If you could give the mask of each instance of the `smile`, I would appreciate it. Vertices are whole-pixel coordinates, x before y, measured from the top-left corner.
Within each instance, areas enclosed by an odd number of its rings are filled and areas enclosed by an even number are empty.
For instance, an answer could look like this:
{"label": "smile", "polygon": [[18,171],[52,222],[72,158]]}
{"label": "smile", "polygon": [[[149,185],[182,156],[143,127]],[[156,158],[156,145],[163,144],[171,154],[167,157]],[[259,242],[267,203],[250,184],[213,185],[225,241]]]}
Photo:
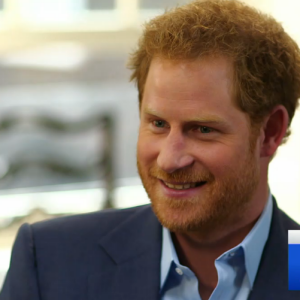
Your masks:
{"label": "smile", "polygon": [[207,182],[196,182],[192,183],[178,184],[174,184],[168,183],[164,181],[162,182],[169,188],[177,190],[182,190],[189,189],[193,188],[198,187],[205,184]]}

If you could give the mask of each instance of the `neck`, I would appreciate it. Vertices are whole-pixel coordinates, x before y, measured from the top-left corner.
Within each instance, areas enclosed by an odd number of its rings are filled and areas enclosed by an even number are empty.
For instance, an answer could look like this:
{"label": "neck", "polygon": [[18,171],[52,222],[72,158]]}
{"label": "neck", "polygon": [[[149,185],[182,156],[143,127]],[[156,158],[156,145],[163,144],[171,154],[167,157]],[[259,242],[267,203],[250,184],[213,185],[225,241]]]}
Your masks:
{"label": "neck", "polygon": [[187,232],[183,233],[179,232],[172,234],[173,241],[179,257],[186,263],[191,264],[194,257],[193,254],[195,254],[195,262],[200,260],[206,261],[207,259],[215,261],[220,255],[241,243],[246,236],[250,231],[256,222],[259,217],[258,215],[257,217],[249,223],[232,231],[224,230],[224,232],[219,232],[218,234],[214,234],[214,238],[210,236],[209,240],[203,240],[202,237],[197,234],[197,232]]}
{"label": "neck", "polygon": [[218,274],[214,264],[216,259],[225,252],[241,243],[254,225],[257,220],[256,218],[254,221],[247,225],[216,240],[207,242],[199,240],[197,235],[185,233],[173,233],[172,237],[174,244],[180,263],[190,268],[194,273],[198,280],[198,288],[201,299],[208,299],[217,285],[218,281]]}
{"label": "neck", "polygon": [[[172,237],[174,244],[180,263],[190,268],[195,274],[199,282],[199,290],[201,296],[201,288],[203,295],[213,291],[217,284],[218,280],[217,272],[214,264],[216,259],[225,252],[240,244],[248,234],[260,216],[267,202],[268,196],[263,195],[264,196],[253,198],[255,199],[247,211],[247,215],[233,223],[213,231],[208,234],[203,235],[202,233],[196,231],[192,232],[180,232],[172,233]],[[268,190],[266,194],[268,195]]]}

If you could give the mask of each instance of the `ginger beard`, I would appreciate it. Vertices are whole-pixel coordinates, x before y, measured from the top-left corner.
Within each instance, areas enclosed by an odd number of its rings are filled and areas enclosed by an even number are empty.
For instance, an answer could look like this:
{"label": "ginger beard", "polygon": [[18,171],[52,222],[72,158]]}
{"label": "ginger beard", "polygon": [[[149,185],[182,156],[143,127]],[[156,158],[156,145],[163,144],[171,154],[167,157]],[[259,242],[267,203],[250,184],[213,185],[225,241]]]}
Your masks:
{"label": "ginger beard", "polygon": [[[151,201],[153,210],[161,224],[171,231],[176,232],[197,231],[204,236],[215,230],[224,226],[229,225],[242,218],[248,206],[259,183],[260,177],[260,168],[254,152],[257,136],[252,135],[250,143],[249,152],[245,160],[239,164],[239,169],[228,169],[224,178],[216,178],[212,173],[207,170],[199,172],[192,169],[182,169],[169,174],[160,169],[156,164],[147,169],[137,158],[138,171],[145,189]],[[199,189],[199,196],[192,197],[187,199],[174,199],[163,195],[161,184],[158,179],[165,181],[190,182],[195,182],[206,181],[206,184]]]}

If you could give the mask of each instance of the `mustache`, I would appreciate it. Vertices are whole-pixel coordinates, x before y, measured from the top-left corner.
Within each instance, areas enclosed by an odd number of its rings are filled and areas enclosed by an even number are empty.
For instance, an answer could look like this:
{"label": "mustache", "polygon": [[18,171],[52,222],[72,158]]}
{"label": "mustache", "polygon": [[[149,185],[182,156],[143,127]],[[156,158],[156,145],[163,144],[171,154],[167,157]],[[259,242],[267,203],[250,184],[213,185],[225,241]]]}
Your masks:
{"label": "mustache", "polygon": [[184,169],[174,171],[173,173],[167,173],[156,166],[149,169],[149,174],[153,177],[159,178],[160,179],[164,181],[176,181],[185,183],[194,182],[204,182],[202,181],[210,182],[214,180],[214,178],[213,174],[207,171],[200,171],[195,172],[194,170],[182,170]]}

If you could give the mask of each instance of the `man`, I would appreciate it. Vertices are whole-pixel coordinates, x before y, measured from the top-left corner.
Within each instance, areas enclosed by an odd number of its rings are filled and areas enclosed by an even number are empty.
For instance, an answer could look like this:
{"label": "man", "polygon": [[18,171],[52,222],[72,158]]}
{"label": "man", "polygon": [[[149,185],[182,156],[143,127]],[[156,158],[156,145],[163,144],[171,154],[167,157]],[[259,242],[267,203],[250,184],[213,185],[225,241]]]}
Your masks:
{"label": "man", "polygon": [[300,97],[300,49],[276,21],[238,2],[213,0],[209,1],[196,1],[169,11],[151,21],[146,25],[137,50],[132,54],[129,65],[133,70],[132,80],[136,80],[139,92],[140,125],[137,152],[138,171],[153,205],[121,210],[115,210],[57,219],[32,225],[25,224],[20,229],[13,249],[11,264],[0,298],[4,300],[126,299],[169,300],[179,299],[224,300],[292,300],[300,298],[300,292],[288,291],[287,270],[287,236],[289,228],[299,230],[299,226],[279,209],[268,188],[268,166],[277,149],[286,137]]}

